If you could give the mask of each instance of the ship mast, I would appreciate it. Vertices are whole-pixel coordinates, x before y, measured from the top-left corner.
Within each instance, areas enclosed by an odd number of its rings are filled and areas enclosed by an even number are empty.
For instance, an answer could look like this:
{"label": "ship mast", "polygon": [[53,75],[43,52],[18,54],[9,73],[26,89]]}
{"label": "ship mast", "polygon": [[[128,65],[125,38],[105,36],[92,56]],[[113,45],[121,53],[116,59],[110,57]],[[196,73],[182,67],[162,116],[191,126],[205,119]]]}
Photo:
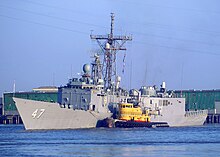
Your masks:
{"label": "ship mast", "polygon": [[127,42],[125,41],[131,41],[133,37],[129,36],[116,36],[113,34],[114,28],[114,13],[111,13],[111,25],[110,34],[106,35],[90,35],[90,38],[96,40],[100,47],[104,55],[102,69],[102,73],[104,81],[104,87],[106,90],[109,89],[115,89],[116,73],[116,55],[118,51],[122,50],[126,50],[126,48],[122,46]]}

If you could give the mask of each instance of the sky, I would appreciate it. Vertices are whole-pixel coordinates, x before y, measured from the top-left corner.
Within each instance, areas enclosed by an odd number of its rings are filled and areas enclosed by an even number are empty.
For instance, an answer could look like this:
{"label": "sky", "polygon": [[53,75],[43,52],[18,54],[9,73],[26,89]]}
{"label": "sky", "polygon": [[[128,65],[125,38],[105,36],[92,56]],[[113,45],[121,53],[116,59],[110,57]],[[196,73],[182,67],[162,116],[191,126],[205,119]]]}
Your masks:
{"label": "sky", "polygon": [[[30,91],[34,88],[42,86],[58,86],[65,85],[70,77],[78,77],[78,73],[82,72],[82,68],[83,64],[92,62],[91,55],[99,49],[96,42],[90,40],[90,33],[101,35],[105,35],[109,33],[110,29],[110,13],[115,13],[114,35],[132,35],[133,40],[125,45],[127,49],[125,52],[118,52],[117,64],[118,66],[118,73],[122,78],[121,86],[127,89],[132,88],[139,88],[144,85],[149,86],[155,85],[159,86],[165,80],[168,89],[178,90],[181,89],[194,89],[198,90],[213,89],[220,89],[220,13],[219,8],[220,4],[220,0],[137,0],[61,0],[0,0],[0,94],[13,91],[14,81],[16,86],[16,91]],[[125,72],[122,74],[122,60],[126,53]]]}

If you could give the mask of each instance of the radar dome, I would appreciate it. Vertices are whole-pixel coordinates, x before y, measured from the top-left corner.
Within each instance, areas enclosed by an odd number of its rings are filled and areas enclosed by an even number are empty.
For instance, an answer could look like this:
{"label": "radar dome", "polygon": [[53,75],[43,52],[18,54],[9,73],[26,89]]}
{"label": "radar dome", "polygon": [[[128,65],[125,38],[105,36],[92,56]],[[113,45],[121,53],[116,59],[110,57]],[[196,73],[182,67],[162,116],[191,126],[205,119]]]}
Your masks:
{"label": "radar dome", "polygon": [[109,50],[110,48],[110,44],[108,43],[106,43],[106,49]]}
{"label": "radar dome", "polygon": [[89,73],[90,71],[90,65],[89,64],[85,64],[84,63],[83,68],[84,73]]}

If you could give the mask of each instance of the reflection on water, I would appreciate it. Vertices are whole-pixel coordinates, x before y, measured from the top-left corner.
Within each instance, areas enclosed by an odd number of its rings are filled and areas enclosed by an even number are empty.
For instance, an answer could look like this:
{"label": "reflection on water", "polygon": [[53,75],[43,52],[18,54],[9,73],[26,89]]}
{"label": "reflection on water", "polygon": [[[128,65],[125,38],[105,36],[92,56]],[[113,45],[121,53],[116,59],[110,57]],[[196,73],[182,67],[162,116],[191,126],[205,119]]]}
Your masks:
{"label": "reflection on water", "polygon": [[220,152],[219,148],[220,146],[220,125],[209,125],[198,127],[161,128],[144,128],[126,129],[110,128],[112,129],[104,128],[90,129],[68,130],[37,131],[25,131],[22,125],[0,125],[0,156],[31,156],[35,155],[42,156],[158,156],[217,156]]}

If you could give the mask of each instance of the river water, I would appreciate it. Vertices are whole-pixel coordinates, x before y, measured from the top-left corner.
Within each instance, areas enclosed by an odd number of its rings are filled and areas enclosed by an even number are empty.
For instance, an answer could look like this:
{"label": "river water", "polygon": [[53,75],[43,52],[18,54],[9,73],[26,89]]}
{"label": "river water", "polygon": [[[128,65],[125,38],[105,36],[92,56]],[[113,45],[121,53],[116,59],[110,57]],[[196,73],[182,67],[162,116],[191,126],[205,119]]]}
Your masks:
{"label": "river water", "polygon": [[0,156],[74,156],[119,156],[117,157],[126,156],[146,156],[161,157],[196,156],[202,157],[211,156],[220,156],[220,125],[206,125],[198,127],[155,128],[135,128],[131,129],[119,128],[101,128],[89,129],[67,130],[34,131],[25,131],[23,125],[0,125]]}

